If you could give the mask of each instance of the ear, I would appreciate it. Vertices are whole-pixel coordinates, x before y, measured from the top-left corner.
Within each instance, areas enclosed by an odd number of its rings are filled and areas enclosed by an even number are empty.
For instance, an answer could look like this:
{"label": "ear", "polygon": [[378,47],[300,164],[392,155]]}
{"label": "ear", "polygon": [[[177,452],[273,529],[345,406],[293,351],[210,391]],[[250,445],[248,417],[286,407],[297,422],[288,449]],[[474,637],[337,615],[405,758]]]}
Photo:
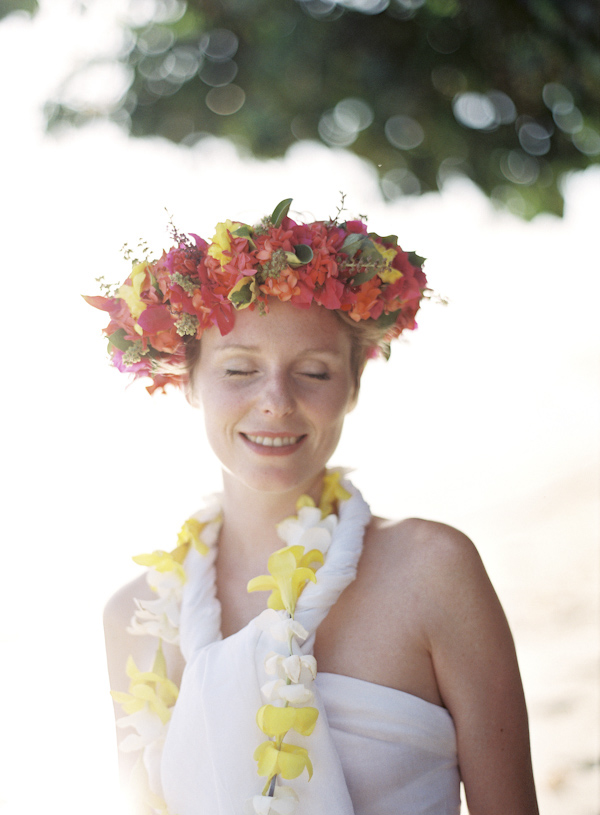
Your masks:
{"label": "ear", "polygon": [[346,413],[349,413],[353,411],[357,404],[360,391],[360,387],[363,373],[367,363],[367,359],[365,359],[362,364],[358,373],[356,380],[354,384],[354,392],[348,406]]}
{"label": "ear", "polygon": [[194,387],[193,381],[191,376],[188,376],[182,386],[186,400],[191,407],[196,409],[200,408],[200,401],[196,390]]}

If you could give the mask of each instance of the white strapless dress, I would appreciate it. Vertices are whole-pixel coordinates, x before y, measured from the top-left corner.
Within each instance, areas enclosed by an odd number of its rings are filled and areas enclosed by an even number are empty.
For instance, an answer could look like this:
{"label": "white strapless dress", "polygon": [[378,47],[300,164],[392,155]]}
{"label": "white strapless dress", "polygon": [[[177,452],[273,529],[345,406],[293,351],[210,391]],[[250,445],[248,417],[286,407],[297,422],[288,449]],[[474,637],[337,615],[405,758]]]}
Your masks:
{"label": "white strapless dress", "polygon": [[[186,663],[179,697],[174,709],[160,762],[157,783],[172,815],[244,815],[247,797],[259,794],[264,782],[257,774],[253,752],[266,738],[256,725],[256,712],[263,703],[260,686],[265,682],[264,655],[282,646],[253,622],[229,638],[220,638],[220,606],[216,597],[214,573],[215,550],[204,558],[192,549],[185,564],[188,577],[181,610],[181,647]],[[459,811],[459,780],[455,729],[449,713],[443,708],[394,689],[343,676],[318,673],[314,705],[321,711],[314,732],[307,738],[294,733],[293,743],[307,748],[315,769],[311,781],[304,776],[289,783],[301,799],[294,815],[456,815]],[[343,483],[353,496],[340,505],[339,521],[323,567],[318,572],[317,584],[308,584],[298,601],[295,617],[310,634],[300,647],[303,654],[312,653],[316,629],[345,587],[354,579],[370,512],[360,493],[347,482]]]}
{"label": "white strapless dress", "polygon": [[457,763],[456,735],[453,721],[447,710],[410,694],[387,687],[340,675],[319,672],[316,682],[326,713],[330,731],[343,768],[355,815],[457,815],[460,809],[460,779]]}

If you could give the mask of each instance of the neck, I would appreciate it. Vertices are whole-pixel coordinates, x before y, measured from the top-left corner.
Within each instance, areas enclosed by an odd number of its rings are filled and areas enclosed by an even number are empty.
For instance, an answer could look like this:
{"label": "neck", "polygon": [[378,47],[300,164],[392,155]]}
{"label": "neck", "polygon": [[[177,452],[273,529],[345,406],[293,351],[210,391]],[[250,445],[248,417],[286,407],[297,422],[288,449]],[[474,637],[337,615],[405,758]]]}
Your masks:
{"label": "neck", "polygon": [[277,536],[276,525],[287,517],[297,514],[296,503],[300,495],[307,494],[318,504],[322,489],[324,471],[314,478],[311,482],[289,491],[273,493],[254,490],[247,487],[228,473],[223,472],[223,511],[224,519],[219,542],[220,551],[227,550],[231,553],[246,560],[254,560],[259,559],[262,563],[273,552],[286,544]]}

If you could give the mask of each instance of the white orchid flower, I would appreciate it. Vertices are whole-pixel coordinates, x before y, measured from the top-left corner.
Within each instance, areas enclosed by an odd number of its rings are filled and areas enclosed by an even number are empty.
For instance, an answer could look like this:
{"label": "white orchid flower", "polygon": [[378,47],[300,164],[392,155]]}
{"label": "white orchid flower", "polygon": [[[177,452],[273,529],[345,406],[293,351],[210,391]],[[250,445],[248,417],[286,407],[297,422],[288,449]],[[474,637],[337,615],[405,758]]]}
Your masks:
{"label": "white orchid flower", "polygon": [[131,634],[145,634],[161,638],[168,642],[176,644],[179,640],[180,608],[178,601],[171,596],[160,597],[155,600],[135,600],[137,608],[131,621],[131,625],[126,631]]}
{"label": "white orchid flower", "polygon": [[292,815],[296,807],[298,800],[297,794],[289,787],[282,786],[275,788],[274,797],[258,795],[247,800],[244,809],[245,815]]}
{"label": "white orchid flower", "polygon": [[147,581],[149,586],[161,597],[166,597],[172,594],[173,599],[180,601],[182,594],[182,588],[184,581],[177,571],[172,570],[161,572],[154,569],[150,568],[147,575]]}
{"label": "white orchid flower", "polygon": [[303,705],[312,703],[314,700],[314,694],[312,690],[301,683],[297,684],[289,684],[285,681],[281,679],[276,679],[264,684],[260,689],[267,702],[271,702],[284,701],[293,705]]}
{"label": "white orchid flower", "polygon": [[116,723],[120,729],[131,727],[137,732],[129,734],[120,744],[119,749],[123,752],[132,752],[143,748],[154,742],[158,739],[163,739],[166,734],[168,725],[163,723],[158,715],[150,710],[149,706],[132,714],[125,716],[119,718]]}
{"label": "white orchid flower", "polygon": [[315,678],[317,673],[317,663],[314,655],[295,655],[285,656],[274,652],[270,652],[265,659],[265,670],[268,675],[276,675],[283,679],[289,679],[292,683],[305,682]]}
{"label": "white orchid flower", "polygon": [[297,517],[288,518],[277,525],[278,536],[289,545],[300,545],[305,547],[305,551],[317,549],[325,554],[330,546],[333,532],[337,524],[337,518],[334,514],[322,519],[320,508],[307,506],[300,509]]}
{"label": "white orchid flower", "polygon": [[289,642],[294,637],[301,641],[305,640],[308,637],[309,633],[302,625],[291,618],[284,611],[278,612],[272,609],[267,609],[255,618],[254,623],[260,630],[269,632],[276,641],[283,642]]}

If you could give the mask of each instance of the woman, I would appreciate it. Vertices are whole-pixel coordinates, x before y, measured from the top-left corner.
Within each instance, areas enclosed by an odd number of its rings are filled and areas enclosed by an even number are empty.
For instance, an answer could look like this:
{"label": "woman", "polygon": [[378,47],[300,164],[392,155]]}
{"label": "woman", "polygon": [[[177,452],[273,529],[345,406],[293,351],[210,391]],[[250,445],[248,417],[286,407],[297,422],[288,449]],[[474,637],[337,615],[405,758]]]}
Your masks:
{"label": "woman", "polygon": [[110,600],[105,613],[109,670],[115,700],[123,706],[122,764],[139,811],[190,815],[251,813],[369,815],[458,813],[461,778],[471,815],[535,815],[537,809],[529,753],[527,716],[513,643],[504,615],[473,544],[455,528],[417,519],[394,522],[372,517],[358,491],[325,466],[337,446],[345,416],[356,403],[363,366],[377,348],[389,353],[389,341],[412,327],[426,284],[419,259],[402,251],[394,237],[380,238],[358,221],[297,224],[288,217],[289,199],[258,227],[228,222],[219,224],[212,243],[176,235],[176,246],[157,262],[135,264],[129,281],[109,298],[86,298],[112,315],[107,329],[114,363],[122,370],[153,379],[150,392],[169,383],[185,386],[189,401],[202,407],[209,441],[223,467],[223,495],[184,524],[175,550],[136,557],[149,571]]}

